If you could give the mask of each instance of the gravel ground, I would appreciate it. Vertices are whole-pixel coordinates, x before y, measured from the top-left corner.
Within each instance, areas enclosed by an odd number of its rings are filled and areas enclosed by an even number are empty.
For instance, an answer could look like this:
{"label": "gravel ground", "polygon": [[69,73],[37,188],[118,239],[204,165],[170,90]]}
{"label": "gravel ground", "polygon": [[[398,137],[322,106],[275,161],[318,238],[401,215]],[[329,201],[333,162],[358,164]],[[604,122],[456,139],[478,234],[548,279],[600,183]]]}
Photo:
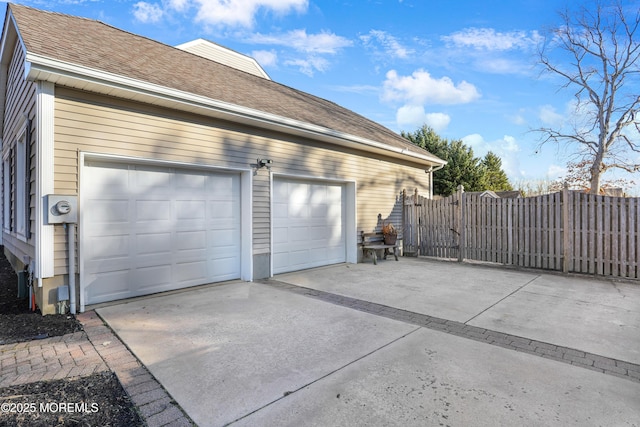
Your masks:
{"label": "gravel ground", "polygon": [[[136,408],[112,372],[102,372],[85,377],[37,382],[15,386],[0,388],[0,426],[145,426]],[[17,276],[3,255],[0,255],[0,345],[64,335],[82,330],[82,325],[71,315],[52,315],[42,316],[39,311],[30,313],[27,299],[19,300],[17,296]],[[60,407],[68,403],[72,405]]]}

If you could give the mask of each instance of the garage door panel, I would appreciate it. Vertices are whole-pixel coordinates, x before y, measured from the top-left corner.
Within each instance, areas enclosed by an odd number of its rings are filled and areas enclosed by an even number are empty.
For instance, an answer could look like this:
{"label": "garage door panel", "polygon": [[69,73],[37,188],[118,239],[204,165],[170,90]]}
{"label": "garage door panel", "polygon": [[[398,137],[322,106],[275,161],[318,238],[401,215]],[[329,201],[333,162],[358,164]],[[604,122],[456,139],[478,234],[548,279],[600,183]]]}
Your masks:
{"label": "garage door panel", "polygon": [[240,237],[237,233],[232,231],[222,229],[220,230],[214,230],[209,233],[210,237],[209,242],[209,246],[214,249],[218,248],[225,249],[232,248],[237,246],[237,242]]}
{"label": "garage door panel", "polygon": [[195,174],[186,172],[174,176],[174,182],[177,189],[183,189],[191,191],[193,189],[205,190],[207,183],[207,177],[200,174]]}
{"label": "garage door panel", "polygon": [[274,244],[273,264],[274,274],[346,261],[346,241],[344,225],[345,207],[345,185],[318,181],[305,181],[293,179],[277,178],[274,182],[273,240]]}
{"label": "garage door panel", "polygon": [[83,214],[91,217],[92,223],[127,224],[129,220],[129,201],[117,198],[112,198],[108,199],[106,198],[99,200],[93,199],[87,201]]}
{"label": "garage door panel", "polygon": [[94,303],[98,303],[116,299],[125,298],[130,294],[128,280],[129,270],[120,270],[118,271],[102,273],[99,275],[89,275],[88,278],[91,284],[86,288],[87,298]]}
{"label": "garage door panel", "polygon": [[286,243],[289,239],[289,233],[287,232],[290,230],[286,227],[273,227],[273,239],[274,245],[279,244]]}
{"label": "garage door panel", "polygon": [[169,221],[171,218],[171,200],[138,200],[136,203],[135,218],[137,222],[156,221]]}
{"label": "garage door panel", "polygon": [[172,169],[151,168],[137,166],[135,175],[132,176],[136,190],[146,194],[160,194],[167,193],[170,189],[172,185],[173,173]]}
{"label": "garage door panel", "polygon": [[221,201],[210,202],[210,206],[211,204],[214,209],[210,209],[210,218],[215,220],[220,219],[232,219],[239,218],[240,214],[239,207],[232,199],[227,201],[223,200]]}
{"label": "garage door panel", "polygon": [[197,282],[202,283],[209,277],[208,264],[207,262],[199,260],[200,261],[186,262],[177,262],[174,271],[175,276],[174,279],[177,282]]}
{"label": "garage door panel", "polygon": [[177,200],[175,203],[176,212],[176,216],[178,220],[189,219],[205,219],[206,207],[206,200]]}
{"label": "garage door panel", "polygon": [[130,239],[129,235],[110,235],[106,236],[98,236],[92,237],[92,244],[87,247],[88,256],[97,261],[114,258],[125,258],[129,256],[130,244]]}
{"label": "garage door panel", "polygon": [[144,294],[139,291],[145,291],[151,289],[170,285],[172,280],[172,270],[171,265],[164,264],[144,266],[139,266],[129,275],[128,280],[131,280],[136,284],[134,294],[139,295]]}
{"label": "garage door panel", "polygon": [[83,239],[98,243],[83,245],[83,284],[89,304],[240,277],[240,174],[231,174],[170,168],[161,168],[86,162],[87,173],[83,173]]}
{"label": "garage door panel", "polygon": [[147,234],[136,234],[136,254],[141,255],[152,254],[162,252],[170,253],[172,249],[172,244],[171,233],[151,233]]}
{"label": "garage door panel", "polygon": [[176,232],[175,246],[177,251],[194,250],[201,250],[206,249],[207,245],[207,234],[205,230],[199,230],[197,231],[182,231]]}
{"label": "garage door panel", "polygon": [[219,279],[219,281],[228,280],[234,279],[236,274],[232,266],[239,261],[239,257],[230,257],[228,258],[218,258],[213,260],[212,259],[210,263],[213,275]]}
{"label": "garage door panel", "polygon": [[105,196],[112,194],[120,195],[127,192],[129,188],[129,184],[128,167],[125,165],[109,165],[109,167],[102,167],[105,163],[92,162],[88,162],[86,166],[92,166],[93,173],[82,178],[86,181],[86,186],[89,188],[96,188],[96,185],[100,187],[101,194]]}

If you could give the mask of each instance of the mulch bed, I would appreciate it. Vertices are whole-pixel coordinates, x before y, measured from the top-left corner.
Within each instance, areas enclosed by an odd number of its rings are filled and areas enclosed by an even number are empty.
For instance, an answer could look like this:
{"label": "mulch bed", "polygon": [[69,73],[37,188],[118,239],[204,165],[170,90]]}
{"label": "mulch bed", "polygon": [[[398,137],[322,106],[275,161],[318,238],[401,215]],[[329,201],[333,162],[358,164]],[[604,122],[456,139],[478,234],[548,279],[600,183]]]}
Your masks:
{"label": "mulch bed", "polygon": [[[146,425],[114,374],[110,372],[102,372],[85,377],[59,380],[43,381],[20,385],[0,388],[0,426],[142,426]],[[17,276],[4,256],[0,254],[0,345],[64,335],[82,330],[82,326],[72,315],[50,315],[42,316],[39,311],[29,312],[28,299],[17,299]]]}

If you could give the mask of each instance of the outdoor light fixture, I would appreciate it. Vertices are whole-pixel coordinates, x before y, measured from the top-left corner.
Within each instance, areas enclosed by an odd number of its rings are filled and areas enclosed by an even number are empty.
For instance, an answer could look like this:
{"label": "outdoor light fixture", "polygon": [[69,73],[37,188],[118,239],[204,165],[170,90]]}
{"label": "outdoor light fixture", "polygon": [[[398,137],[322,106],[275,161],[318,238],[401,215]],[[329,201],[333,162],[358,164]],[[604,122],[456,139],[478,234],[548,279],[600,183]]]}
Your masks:
{"label": "outdoor light fixture", "polygon": [[270,159],[257,159],[257,162],[258,168],[263,168],[261,167],[269,166],[272,164],[272,160]]}

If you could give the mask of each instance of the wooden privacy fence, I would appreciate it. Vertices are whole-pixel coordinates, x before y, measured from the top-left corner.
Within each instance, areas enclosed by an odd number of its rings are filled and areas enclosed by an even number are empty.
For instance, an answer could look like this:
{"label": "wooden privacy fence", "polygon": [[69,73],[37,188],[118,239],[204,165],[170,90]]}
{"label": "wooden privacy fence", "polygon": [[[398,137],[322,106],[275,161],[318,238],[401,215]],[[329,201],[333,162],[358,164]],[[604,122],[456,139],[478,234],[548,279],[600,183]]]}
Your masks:
{"label": "wooden privacy fence", "polygon": [[592,195],[567,190],[543,196],[515,199],[499,199],[466,193],[460,188],[456,194],[440,200],[432,200],[415,193],[410,195],[403,192],[403,223],[404,231],[403,248],[405,254],[493,262],[524,267],[640,279],[640,199]]}

